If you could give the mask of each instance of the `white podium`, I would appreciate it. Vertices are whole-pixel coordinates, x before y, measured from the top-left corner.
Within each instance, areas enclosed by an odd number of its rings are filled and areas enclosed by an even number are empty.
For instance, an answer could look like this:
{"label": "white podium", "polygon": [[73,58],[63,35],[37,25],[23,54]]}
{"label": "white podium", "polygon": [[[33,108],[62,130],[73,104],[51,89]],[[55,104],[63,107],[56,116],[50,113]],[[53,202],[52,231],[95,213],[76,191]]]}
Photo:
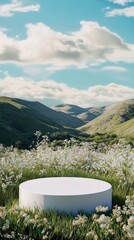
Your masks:
{"label": "white podium", "polygon": [[104,181],[93,179],[88,178],[66,177],[53,177],[49,178],[43,178],[31,180],[21,183],[19,187],[19,207],[32,210],[36,209],[43,210],[51,210],[68,213],[76,214],[80,211],[84,212],[91,213],[95,211],[96,206],[108,206],[109,210],[112,208],[112,186],[108,183]]}

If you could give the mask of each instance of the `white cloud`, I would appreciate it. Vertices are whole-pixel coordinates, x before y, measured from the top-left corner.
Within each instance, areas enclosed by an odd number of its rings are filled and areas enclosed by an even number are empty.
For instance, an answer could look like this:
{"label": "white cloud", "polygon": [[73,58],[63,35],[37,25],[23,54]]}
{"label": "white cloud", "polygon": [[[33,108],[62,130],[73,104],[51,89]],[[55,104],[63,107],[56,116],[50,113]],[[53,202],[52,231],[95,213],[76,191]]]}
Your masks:
{"label": "white cloud", "polygon": [[105,86],[101,85],[97,85],[89,88],[85,90],[81,90],[67,86],[66,84],[56,82],[51,80],[35,82],[29,79],[26,79],[22,77],[15,78],[15,77],[8,76],[3,79],[0,80],[0,95],[1,95],[20,98],[31,100],[38,100],[44,102],[45,99],[53,99],[60,100],[60,102],[74,104],[84,107],[95,106],[100,106],[105,105],[126,99],[130,99],[133,98],[134,94],[134,89],[124,86],[113,83],[109,84]]}
{"label": "white cloud", "polygon": [[106,66],[102,68],[101,69],[101,70],[110,71],[120,72],[124,72],[128,70],[127,69],[123,67],[115,66]]}
{"label": "white cloud", "polygon": [[0,32],[7,32],[8,30],[8,28],[0,27]]}
{"label": "white cloud", "polygon": [[26,13],[32,11],[39,11],[40,7],[40,5],[39,4],[31,5],[23,5],[23,1],[21,0],[11,0],[11,2],[7,4],[0,4],[0,16],[5,17],[9,17],[14,15],[16,13],[14,12],[19,12]]}
{"label": "white cloud", "polygon": [[126,62],[134,62],[134,44],[129,44],[125,43],[121,37],[115,33],[110,31],[105,27],[101,26],[96,22],[88,22],[82,21],[80,30],[69,34],[64,34],[60,32],[56,32],[49,27],[42,23],[32,24],[27,24],[27,37],[23,40],[16,38],[12,38],[8,37],[4,32],[0,32],[0,61],[3,63],[9,62],[13,62],[19,64],[43,64],[50,67],[46,68],[51,71],[53,70],[66,68],[71,66],[79,68],[85,68],[91,65],[97,64],[108,61],[113,62],[117,62],[121,61]]}
{"label": "white cloud", "polygon": [[130,6],[132,7],[129,7],[121,9],[114,9],[112,10],[107,12],[106,15],[108,17],[119,16],[134,17],[134,6]]}
{"label": "white cloud", "polygon": [[111,2],[122,5],[123,6],[128,3],[134,2],[134,0],[108,0]]}

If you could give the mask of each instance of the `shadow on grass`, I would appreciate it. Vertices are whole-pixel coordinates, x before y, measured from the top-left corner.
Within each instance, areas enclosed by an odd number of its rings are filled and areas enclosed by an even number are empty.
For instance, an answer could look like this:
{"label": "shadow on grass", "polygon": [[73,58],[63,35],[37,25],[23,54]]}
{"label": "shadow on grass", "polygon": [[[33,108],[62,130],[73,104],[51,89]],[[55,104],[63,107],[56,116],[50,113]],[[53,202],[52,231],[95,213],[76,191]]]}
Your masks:
{"label": "shadow on grass", "polygon": [[125,203],[125,198],[121,196],[117,195],[113,195],[112,202],[112,204],[113,206],[118,205],[122,207]]}

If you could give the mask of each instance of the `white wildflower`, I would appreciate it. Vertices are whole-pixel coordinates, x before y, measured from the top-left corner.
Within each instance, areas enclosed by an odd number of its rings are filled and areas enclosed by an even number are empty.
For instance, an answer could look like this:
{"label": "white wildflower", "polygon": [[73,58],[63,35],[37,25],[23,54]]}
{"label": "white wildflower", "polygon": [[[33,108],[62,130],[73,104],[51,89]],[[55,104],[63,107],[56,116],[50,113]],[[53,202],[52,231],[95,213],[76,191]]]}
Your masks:
{"label": "white wildflower", "polygon": [[127,236],[131,239],[134,239],[134,229],[130,228],[132,227],[128,225],[123,225],[123,229],[125,233],[126,231]]}
{"label": "white wildflower", "polygon": [[108,211],[108,207],[101,206],[97,206],[96,208],[96,212],[107,212]]}
{"label": "white wildflower", "polygon": [[73,226],[85,226],[86,223],[88,219],[85,215],[81,216],[83,215],[77,215],[73,221],[72,225],[73,223]]}
{"label": "white wildflower", "polygon": [[95,231],[92,230],[90,231],[86,234],[86,238],[90,239],[91,240],[98,240],[99,239]]}
{"label": "white wildflower", "polygon": [[130,216],[130,218],[128,220],[128,225],[132,227],[134,227],[134,216]]}
{"label": "white wildflower", "polygon": [[111,223],[111,218],[107,216],[106,217],[103,213],[97,220],[97,221],[100,225],[100,228],[103,228],[108,229],[110,227]]}

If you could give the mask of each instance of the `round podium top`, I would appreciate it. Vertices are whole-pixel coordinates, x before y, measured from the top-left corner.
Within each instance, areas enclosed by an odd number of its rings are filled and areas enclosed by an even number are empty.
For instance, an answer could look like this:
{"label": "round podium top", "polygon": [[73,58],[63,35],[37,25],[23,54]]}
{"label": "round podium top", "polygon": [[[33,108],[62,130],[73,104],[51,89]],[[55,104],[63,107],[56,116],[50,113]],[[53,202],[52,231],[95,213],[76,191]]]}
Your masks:
{"label": "round podium top", "polygon": [[31,180],[21,183],[19,187],[20,187],[20,189],[30,193],[37,194],[55,196],[67,196],[82,195],[93,194],[101,192],[104,192],[110,189],[111,189],[111,184],[101,180],[92,179],[88,178],[68,177],[52,177],[48,178],[43,178]]}

